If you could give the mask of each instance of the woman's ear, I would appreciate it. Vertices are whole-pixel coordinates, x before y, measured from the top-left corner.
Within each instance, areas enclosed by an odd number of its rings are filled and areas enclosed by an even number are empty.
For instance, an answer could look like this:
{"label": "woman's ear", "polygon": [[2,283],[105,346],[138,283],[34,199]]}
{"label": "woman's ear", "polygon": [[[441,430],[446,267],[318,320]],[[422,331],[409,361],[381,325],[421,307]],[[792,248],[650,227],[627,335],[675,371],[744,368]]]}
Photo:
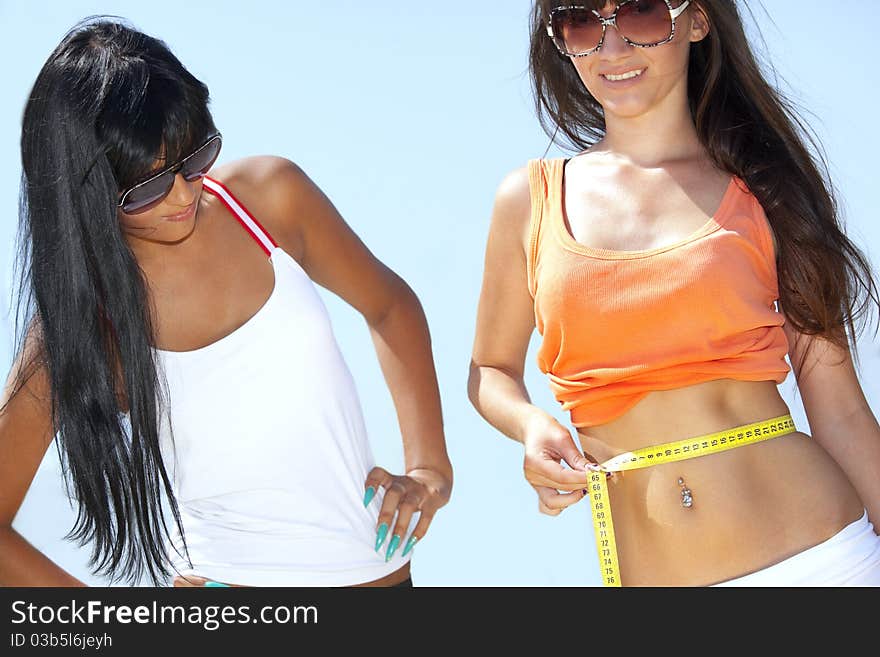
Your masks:
{"label": "woman's ear", "polygon": [[702,40],[710,33],[710,26],[709,21],[702,7],[698,4],[694,3],[693,8],[693,12],[691,12],[691,23],[689,39],[692,42],[697,42]]}

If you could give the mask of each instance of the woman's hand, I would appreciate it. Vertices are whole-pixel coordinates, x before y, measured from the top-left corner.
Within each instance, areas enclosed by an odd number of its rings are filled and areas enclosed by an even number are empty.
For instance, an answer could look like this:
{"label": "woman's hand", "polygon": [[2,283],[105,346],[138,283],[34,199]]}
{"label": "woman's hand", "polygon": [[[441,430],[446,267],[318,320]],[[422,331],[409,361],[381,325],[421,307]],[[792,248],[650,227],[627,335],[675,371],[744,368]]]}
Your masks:
{"label": "woman's hand", "polygon": [[369,504],[379,487],[383,488],[385,492],[377,523],[376,552],[380,549],[389,535],[391,537],[385,554],[386,562],[390,560],[404,539],[412,517],[416,512],[420,513],[419,521],[406,541],[401,556],[407,555],[414,547],[415,543],[424,537],[437,510],[449,501],[452,483],[450,478],[434,470],[425,468],[413,469],[402,476],[393,475],[378,465],[371,470],[365,482],[365,506]]}
{"label": "woman's hand", "polygon": [[[576,446],[570,432],[552,417],[541,416],[530,423],[525,433],[523,442],[525,447],[524,464],[524,474],[526,479],[538,494],[540,512],[549,515],[558,515],[565,509],[583,499],[587,491],[587,471],[594,465]],[[569,467],[562,466],[563,460]]]}

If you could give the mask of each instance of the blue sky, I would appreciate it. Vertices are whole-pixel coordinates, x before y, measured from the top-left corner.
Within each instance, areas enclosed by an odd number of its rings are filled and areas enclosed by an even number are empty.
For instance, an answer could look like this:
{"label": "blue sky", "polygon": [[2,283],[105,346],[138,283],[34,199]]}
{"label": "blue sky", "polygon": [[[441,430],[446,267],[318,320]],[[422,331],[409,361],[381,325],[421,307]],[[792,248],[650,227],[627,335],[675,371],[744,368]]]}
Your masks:
{"label": "blue sky", "polygon": [[[496,187],[507,172],[544,153],[549,145],[534,116],[526,72],[529,0],[506,0],[501,11],[498,3],[300,2],[172,2],[0,1],[0,23],[7,28],[0,44],[0,61],[5,61],[0,120],[0,235],[3,281],[0,310],[0,360],[6,373],[12,358],[10,297],[20,162],[18,142],[23,104],[38,71],[61,37],[78,20],[93,13],[126,16],[137,28],[165,40],[182,62],[210,87],[215,121],[224,134],[223,161],[254,154],[277,154],[293,159],[317,182],[373,252],[408,281],[422,300],[431,328],[443,402],[447,439],[457,478],[453,496],[413,555],[413,577],[417,585],[599,585],[588,507],[581,504],[554,518],[538,514],[536,494],[522,477],[522,448],[484,423],[467,401],[466,381],[489,217]],[[852,0],[845,25],[832,24],[825,1],[774,0],[751,4],[767,43],[754,42],[780,73],[782,88],[809,111],[804,116],[822,138],[846,216],[847,231],[877,266],[880,262],[880,234],[874,200],[877,88],[866,74],[880,8],[874,0]],[[324,293],[338,339],[356,379],[377,463],[397,472],[402,468],[402,452],[394,411],[361,316],[330,294]],[[54,447],[47,454],[17,518],[15,528],[64,567],[90,583],[101,583],[86,571],[87,552],[61,540],[75,518],[62,490]],[[875,412],[880,408],[880,341],[866,337],[860,342],[862,387]],[[565,421],[534,362],[537,335],[529,352],[526,382],[535,402]],[[802,429],[808,427],[791,375],[779,388]]]}

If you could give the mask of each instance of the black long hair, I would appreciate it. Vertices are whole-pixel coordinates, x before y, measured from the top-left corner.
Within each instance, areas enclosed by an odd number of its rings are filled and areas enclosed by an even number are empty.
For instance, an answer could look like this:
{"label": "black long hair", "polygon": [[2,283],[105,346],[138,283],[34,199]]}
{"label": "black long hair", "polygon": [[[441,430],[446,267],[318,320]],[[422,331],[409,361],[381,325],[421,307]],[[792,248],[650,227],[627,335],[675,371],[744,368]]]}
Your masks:
{"label": "black long hair", "polygon": [[168,161],[179,159],[215,131],[207,87],[188,72],[163,42],[140,32],[113,17],[92,17],[77,24],[61,41],[39,73],[24,110],[21,146],[23,171],[20,200],[19,253],[20,282],[16,316],[18,352],[31,336],[39,342],[33,358],[18,371],[18,387],[39,367],[45,367],[51,386],[52,419],[66,484],[78,504],[77,521],[66,537],[92,546],[90,565],[95,573],[134,584],[146,576],[157,585],[170,575],[169,529],[162,501],[167,501],[178,530],[183,535],[178,506],[161,456],[158,425],[164,411],[165,380],[157,369],[152,348],[155,344],[149,286],[119,226],[116,207],[119,191],[150,172],[160,154]]}
{"label": "black long hair", "polygon": [[[692,0],[690,11],[704,10],[711,28],[707,38],[691,44],[688,74],[688,102],[700,141],[718,168],[741,177],[763,207],[778,241],[777,266],[782,310],[795,329],[807,335],[821,335],[844,349],[850,343],[857,363],[856,340],[872,306],[879,308],[878,290],[868,259],[844,232],[834,190],[820,143],[782,92],[767,82],[753,53],[735,0]],[[533,0],[529,66],[538,117],[547,134],[582,151],[604,137],[605,125],[603,109],[582,83],[570,61],[561,56],[545,32],[549,10],[560,3],[555,0]],[[605,0],[583,0],[579,3],[600,11]]]}

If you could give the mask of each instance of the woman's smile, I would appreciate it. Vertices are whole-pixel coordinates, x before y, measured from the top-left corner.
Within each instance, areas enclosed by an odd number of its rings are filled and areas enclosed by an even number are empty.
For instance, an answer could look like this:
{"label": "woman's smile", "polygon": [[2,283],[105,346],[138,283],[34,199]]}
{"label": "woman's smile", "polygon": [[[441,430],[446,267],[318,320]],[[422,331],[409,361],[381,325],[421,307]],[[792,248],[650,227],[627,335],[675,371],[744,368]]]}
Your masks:
{"label": "woman's smile", "polygon": [[646,69],[645,66],[640,68],[632,68],[619,72],[612,72],[600,73],[599,76],[608,87],[613,88],[627,87],[636,84]]}
{"label": "woman's smile", "polygon": [[165,220],[172,222],[180,222],[185,221],[193,217],[194,213],[195,213],[196,201],[193,201],[189,206],[179,213],[165,216]]}

